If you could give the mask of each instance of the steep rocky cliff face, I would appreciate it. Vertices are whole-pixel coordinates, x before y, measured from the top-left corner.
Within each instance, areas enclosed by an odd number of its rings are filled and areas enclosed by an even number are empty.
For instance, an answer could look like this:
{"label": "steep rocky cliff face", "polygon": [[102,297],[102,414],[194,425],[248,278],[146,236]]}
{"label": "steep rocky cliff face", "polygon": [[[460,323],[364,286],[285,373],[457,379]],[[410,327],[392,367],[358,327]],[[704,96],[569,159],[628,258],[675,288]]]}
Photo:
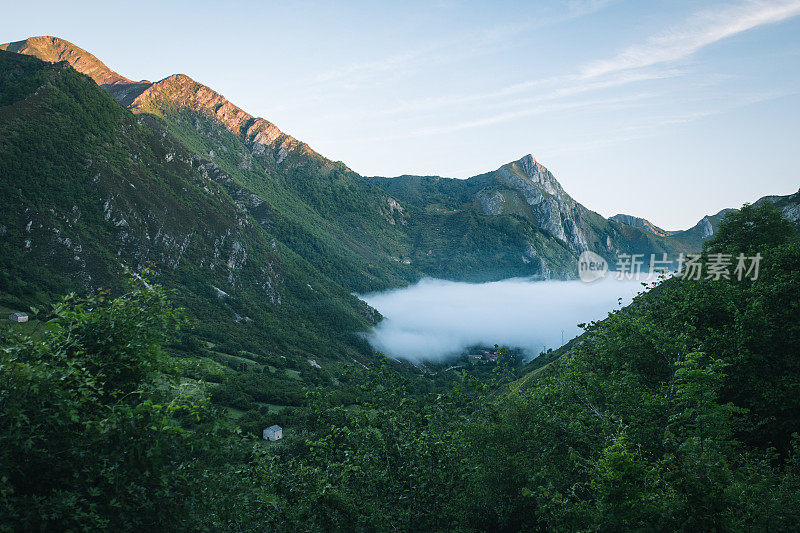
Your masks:
{"label": "steep rocky cliff face", "polygon": [[[585,229],[582,226],[582,219],[589,212],[567,194],[555,178],[547,169],[529,154],[519,160],[505,165],[492,174],[500,188],[506,187],[519,193],[527,206],[531,217],[537,226],[568,245],[573,250],[579,253],[588,249]],[[496,190],[494,194],[503,194]]]}
{"label": "steep rocky cliff face", "polygon": [[763,197],[754,203],[754,205],[764,202],[769,202],[774,204],[781,209],[785,217],[795,222],[800,222],[800,190],[798,192],[790,195],[782,196],[778,196],[776,195]]}

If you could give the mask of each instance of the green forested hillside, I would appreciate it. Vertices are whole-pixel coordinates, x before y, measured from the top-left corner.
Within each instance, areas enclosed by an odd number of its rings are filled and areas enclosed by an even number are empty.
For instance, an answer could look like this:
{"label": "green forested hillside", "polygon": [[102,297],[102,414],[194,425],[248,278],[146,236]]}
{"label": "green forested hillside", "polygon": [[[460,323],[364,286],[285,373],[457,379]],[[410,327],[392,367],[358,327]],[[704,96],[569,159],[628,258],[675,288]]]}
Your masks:
{"label": "green forested hillside", "polygon": [[427,275],[465,281],[496,280],[511,276],[575,277],[575,259],[582,250],[591,249],[613,262],[616,253],[673,253],[698,249],[705,232],[689,232],[676,239],[663,239],[639,228],[610,221],[574,201],[543,166],[528,156],[470,180],[406,177],[389,179],[371,178],[366,180],[339,162],[330,161],[264,119],[250,115],[213,90],[180,73],[154,83],[132,81],[112,71],[91,54],[57,37],[35,37],[0,47],[48,60],[60,57],[87,74],[134,113],[150,115],[193,152],[217,165],[233,182],[258,197],[260,209],[272,216],[258,219],[281,242],[340,285],[360,293],[399,286]]}
{"label": "green forested hillside", "polygon": [[30,57],[0,51],[0,176],[0,191],[4,214],[0,231],[0,293],[6,306],[24,309],[45,304],[69,290],[81,292],[117,287],[124,269],[149,270],[154,279],[175,291],[175,301],[192,309],[200,336],[231,351],[248,350],[267,361],[288,359],[294,367],[311,357],[339,359],[366,353],[363,343],[352,333],[374,322],[376,313],[283,244],[269,229],[272,212],[252,193],[240,187],[211,162],[187,150],[155,120],[130,113],[88,79],[65,64],[49,64]]}
{"label": "green forested hillside", "polygon": [[[533,275],[561,277],[572,276],[577,255],[587,249],[601,254],[613,267],[617,254],[667,254],[671,258],[682,252],[698,251],[706,235],[697,231],[681,232],[677,235],[665,237],[605,218],[572,199],[561,187],[550,172],[528,155],[495,171],[462,180],[428,176],[373,177],[367,179],[387,192],[408,208],[410,233],[417,247],[411,261],[444,277],[460,277],[472,280],[494,279],[498,271],[504,277]],[[443,265],[435,260],[444,255],[454,258],[451,264]],[[458,228],[462,237],[458,239],[451,228]]]}
{"label": "green forested hillside", "polygon": [[342,164],[325,162],[319,156],[303,153],[286,160],[280,168],[270,156],[254,154],[243,140],[200,111],[188,109],[177,110],[166,104],[156,109],[156,103],[149,102],[137,111],[157,116],[167,130],[197,154],[213,154],[212,160],[236,182],[258,196],[270,213],[270,219],[259,219],[261,223],[283,243],[317,267],[325,275],[356,292],[367,292],[405,284],[417,278],[418,273],[391,258],[403,254],[407,239],[388,219],[389,208],[386,195],[365,183]]}
{"label": "green forested hillside", "polygon": [[[0,51],[0,311],[28,310],[31,322],[0,324],[0,531],[73,530],[305,531],[642,530],[797,530],[800,525],[800,246],[796,221],[798,196],[769,198],[710,218],[686,232],[661,237],[605,219],[574,201],[531,156],[462,182],[433,177],[363,178],[224,100],[221,96],[180,74],[154,84],[129,82],[95,60],[86,64],[95,78],[108,81],[128,109],[70,66]],[[758,280],[670,279],[636,298],[633,304],[588,327],[582,336],[542,360],[525,377],[499,363],[482,373],[428,367],[424,371],[375,356],[359,334],[380,317],[351,292],[397,286],[425,275],[475,281],[520,275],[567,275],[579,250],[654,252],[696,249],[708,235],[704,254],[762,254]],[[258,438],[264,426],[282,424],[286,438],[273,444]],[[70,52],[69,43],[46,39],[38,43]]]}
{"label": "green forested hillside", "polygon": [[9,530],[127,528],[131,529],[278,531],[382,530],[467,531],[490,530],[796,530],[800,523],[800,367],[796,347],[800,341],[800,247],[796,228],[767,203],[730,214],[706,249],[708,253],[759,252],[763,257],[758,280],[670,280],[636,298],[632,305],[588,326],[584,338],[524,385],[496,390],[504,378],[500,368],[496,380],[477,382],[464,375],[434,384],[432,376],[412,378],[387,366],[360,367],[342,376],[341,388],[321,387],[310,393],[304,405],[279,415],[286,437],[275,443],[254,440],[238,432],[208,400],[199,383],[181,379],[180,359],[171,358],[161,349],[191,312],[174,311],[160,289],[134,279],[125,294],[115,299],[68,300],[55,308],[52,319],[36,337],[19,336],[22,331],[4,327],[0,343],[0,515]]}

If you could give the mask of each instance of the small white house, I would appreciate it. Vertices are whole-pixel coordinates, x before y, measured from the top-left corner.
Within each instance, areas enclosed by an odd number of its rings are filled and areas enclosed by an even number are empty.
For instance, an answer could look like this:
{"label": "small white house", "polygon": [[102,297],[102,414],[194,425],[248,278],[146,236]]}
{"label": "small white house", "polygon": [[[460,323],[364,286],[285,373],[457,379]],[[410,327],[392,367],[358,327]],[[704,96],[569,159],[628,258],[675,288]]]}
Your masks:
{"label": "small white house", "polygon": [[23,323],[28,321],[28,316],[26,313],[22,312],[14,312],[9,315],[9,319],[13,322]]}
{"label": "small white house", "polygon": [[276,441],[282,439],[283,435],[281,426],[277,425],[273,425],[263,430],[263,439],[271,441]]}

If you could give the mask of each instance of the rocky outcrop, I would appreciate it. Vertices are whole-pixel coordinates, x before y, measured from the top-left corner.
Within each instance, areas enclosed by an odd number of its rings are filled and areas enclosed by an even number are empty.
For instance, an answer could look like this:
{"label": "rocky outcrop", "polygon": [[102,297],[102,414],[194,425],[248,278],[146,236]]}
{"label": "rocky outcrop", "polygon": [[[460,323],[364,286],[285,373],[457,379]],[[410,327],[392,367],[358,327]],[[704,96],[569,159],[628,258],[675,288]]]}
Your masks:
{"label": "rocky outcrop", "polygon": [[708,217],[704,217],[696,226],[699,230],[702,238],[708,238],[714,234],[714,230],[712,225]]}
{"label": "rocky outcrop", "polygon": [[500,215],[503,211],[503,207],[505,203],[505,199],[499,191],[489,191],[485,189],[480,191],[476,196],[483,213],[487,215]]}
{"label": "rocky outcrop", "polygon": [[[579,253],[589,248],[581,224],[582,214],[586,209],[567,194],[552,174],[529,154],[519,160],[503,166],[495,172],[496,179],[504,185],[520,193],[530,208],[530,213],[537,225],[558,239],[566,243],[570,248]],[[488,214],[500,214],[493,211],[483,210]],[[482,206],[487,202],[481,202]]]}
{"label": "rocky outcrop", "polygon": [[785,217],[794,222],[800,222],[800,191],[791,195],[783,196],[766,196],[754,202],[755,207],[764,202],[769,202],[781,209]]}
{"label": "rocky outcrop", "polygon": [[387,197],[387,203],[388,209],[380,208],[380,212],[387,221],[392,225],[400,224],[404,225],[407,224],[406,215],[404,209],[397,200],[391,197]]}
{"label": "rocky outcrop", "polygon": [[618,214],[609,218],[609,220],[639,228],[649,232],[657,236],[668,236],[676,232],[665,230],[651,223],[646,219],[625,214]]}

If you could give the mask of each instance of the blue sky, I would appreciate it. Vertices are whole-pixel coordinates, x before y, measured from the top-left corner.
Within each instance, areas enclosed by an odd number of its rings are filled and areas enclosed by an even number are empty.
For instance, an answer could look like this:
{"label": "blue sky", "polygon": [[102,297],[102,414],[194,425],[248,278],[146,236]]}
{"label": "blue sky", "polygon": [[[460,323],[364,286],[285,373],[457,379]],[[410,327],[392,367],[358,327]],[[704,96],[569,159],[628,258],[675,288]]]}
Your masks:
{"label": "blue sky", "polygon": [[443,0],[422,2],[147,2],[34,2],[6,5],[0,25],[0,40],[7,42],[35,35],[58,35],[92,52],[118,72],[132,78],[157,80],[180,71],[211,87],[252,114],[265,117],[319,151],[365,175],[432,174],[463,178],[492,169],[531,152],[577,200],[607,216],[620,212],[643,216],[668,230],[692,226],[701,216],[769,194],[789,194],[800,188],[797,158],[800,134],[800,0],[755,0],[726,2],[578,0],[551,2],[474,2]]}

